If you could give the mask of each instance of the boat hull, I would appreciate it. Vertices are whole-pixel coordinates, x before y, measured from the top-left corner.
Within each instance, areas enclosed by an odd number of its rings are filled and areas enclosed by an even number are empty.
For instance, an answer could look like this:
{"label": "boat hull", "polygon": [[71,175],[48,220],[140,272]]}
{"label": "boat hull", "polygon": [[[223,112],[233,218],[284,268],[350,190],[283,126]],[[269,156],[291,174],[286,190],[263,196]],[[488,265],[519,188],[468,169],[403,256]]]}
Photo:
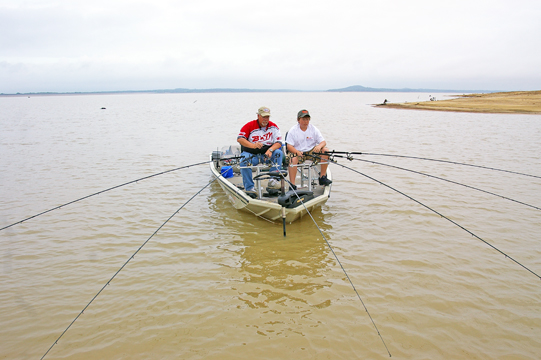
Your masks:
{"label": "boat hull", "polygon": [[[212,174],[217,180],[219,184],[227,196],[234,208],[273,221],[282,221],[283,212],[283,208],[275,199],[269,198],[263,198],[254,199],[249,196],[238,186],[242,184],[242,179],[238,171],[231,177],[224,177],[221,173],[221,168],[222,164],[211,156],[210,169]],[[328,186],[319,186],[318,189],[314,189],[314,197],[300,205],[293,208],[284,208],[285,212],[285,220],[290,223],[301,218],[309,212],[322,205],[330,198],[331,186]],[[332,179],[329,169],[327,171],[327,178]]]}

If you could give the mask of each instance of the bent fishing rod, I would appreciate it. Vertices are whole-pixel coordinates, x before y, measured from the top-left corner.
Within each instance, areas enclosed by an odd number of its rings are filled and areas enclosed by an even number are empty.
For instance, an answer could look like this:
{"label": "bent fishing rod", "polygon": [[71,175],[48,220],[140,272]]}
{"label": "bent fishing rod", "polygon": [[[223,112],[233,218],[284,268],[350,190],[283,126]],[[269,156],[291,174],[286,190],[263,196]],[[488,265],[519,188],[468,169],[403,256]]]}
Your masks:
{"label": "bent fishing rod", "polygon": [[[376,331],[384,346],[390,358],[392,356],[377,326],[360,295],[340,260],[321,229],[306,206],[304,202],[295,189],[291,188],[297,198],[300,202],[318,230],[338,263],[357,296],[365,310]],[[277,172],[278,177],[279,177],[290,185],[292,185],[290,181],[286,179],[287,172]],[[284,237],[285,235],[285,219],[284,221]],[[317,156],[312,156],[315,158],[320,158]]]}
{"label": "bent fishing rod", "polygon": [[[410,172],[417,174],[422,175],[444,181],[465,187],[471,189],[502,198],[510,201],[539,210],[541,210],[541,207],[525,203],[521,201],[517,200],[495,193],[465,184],[455,181],[443,178],[433,175],[417,171],[388,164],[367,160],[362,159],[354,158],[350,156],[346,158],[351,161],[353,160],[365,162],[389,167]],[[343,157],[338,155],[334,155],[337,157]]]}
{"label": "bent fishing rod", "polygon": [[[301,200],[302,204],[305,208],[308,214],[314,223],[332,253],[353,289],[358,298],[367,314],[376,331],[386,350],[389,356],[389,357],[393,357],[392,356],[383,337],[380,332],[377,326],[366,305],[362,299],[360,295],[352,281],[337,255],[315,220],[310,212]],[[300,199],[300,197],[296,196]]]}
{"label": "bent fishing rod", "polygon": [[98,292],[68,326],[54,342],[41,358],[44,359],[45,357],[71,327],[75,322],[93,302],[105,289],[111,282],[127,265],[135,256],[164,226],[194,198],[198,195],[206,188],[217,179],[217,177],[212,180],[208,182],[205,186],[198,191],[189,199],[177,210],[161,225],[157,229],[127,260],[116,272],[105,284]]}
{"label": "bent fishing rod", "polygon": [[[212,161],[206,161],[204,162],[196,163],[172,169],[161,172],[134,180],[102,190],[92,194],[83,197],[63,204],[42,212],[19,221],[4,227],[0,228],[0,231],[4,230],[16,225],[45,214],[61,208],[89,198],[124,186],[131,184],[161,175],[187,168],[204,164],[207,164]],[[233,159],[232,157],[227,159]]]}
{"label": "bent fishing rod", "polygon": [[420,157],[402,155],[388,154],[371,153],[359,152],[351,152],[337,151],[334,150],[323,153],[317,153],[323,155],[328,155],[332,157],[333,155],[338,154],[344,155],[348,158],[352,157],[352,155],[382,156],[404,158],[431,161],[438,162],[447,163],[455,165],[467,166],[489,170],[509,173],[519,175],[537,178],[541,179],[541,176],[524,173],[503,169],[491,167],[458,162],[446,160]]}
{"label": "bent fishing rod", "polygon": [[399,190],[398,190],[387,184],[368,175],[356,170],[341,164],[333,160],[330,160],[332,163],[359,174],[392,190],[408,198],[455,225],[498,252],[535,276],[541,281],[541,276],[518,261],[495,246],[490,243],[451,219],[421,202]]}

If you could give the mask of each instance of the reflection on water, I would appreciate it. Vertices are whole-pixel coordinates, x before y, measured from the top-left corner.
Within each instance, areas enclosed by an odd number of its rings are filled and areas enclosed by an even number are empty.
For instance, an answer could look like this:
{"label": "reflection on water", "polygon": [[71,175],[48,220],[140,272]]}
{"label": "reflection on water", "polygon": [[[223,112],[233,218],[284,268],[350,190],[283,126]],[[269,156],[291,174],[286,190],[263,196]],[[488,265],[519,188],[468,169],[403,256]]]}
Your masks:
{"label": "reflection on water", "polygon": [[[219,233],[227,235],[217,248],[224,253],[219,259],[219,264],[225,271],[226,280],[231,283],[230,289],[234,295],[237,317],[235,323],[244,325],[247,337],[253,335],[274,338],[302,337],[312,333],[331,330],[321,319],[319,312],[329,308],[338,299],[334,290],[336,278],[340,276],[334,259],[327,244],[309,216],[305,216],[299,221],[287,225],[287,236],[283,237],[282,224],[269,222],[233,208],[219,185],[213,184],[208,198],[209,208],[216,211],[215,215],[219,223]],[[326,221],[324,214],[319,209],[311,214],[328,240],[333,226]],[[340,289],[345,288],[341,281]]]}
{"label": "reflection on water", "polygon": [[[233,209],[220,187],[216,184],[212,188],[212,193],[209,199],[213,209],[229,216],[233,211],[237,214],[231,219],[224,218],[224,225],[230,227],[227,231],[239,233],[230,242],[222,244],[220,247],[237,255],[232,264],[228,265],[237,268],[241,277],[241,281],[249,286],[238,296],[247,306],[254,308],[267,308],[274,304],[288,306],[287,302],[299,302],[310,306],[321,307],[330,305],[330,298],[318,304],[310,304],[308,298],[318,291],[332,285],[324,278],[329,266],[333,266],[335,262],[329,256],[329,248],[309,216],[304,217],[301,221],[287,225],[287,236],[283,237],[281,224],[269,223],[265,220]],[[320,211],[313,214],[314,219],[324,234],[331,229],[331,225],[325,223]],[[238,231],[238,226],[246,228],[243,232]]]}
{"label": "reflection on water", "polygon": [[[304,236],[295,236],[295,232],[289,232],[289,239],[282,238],[278,235],[256,233],[243,235],[243,239],[231,242],[239,256],[240,268],[243,272],[243,281],[251,283],[261,289],[261,292],[251,292],[246,294],[254,299],[243,299],[249,306],[268,307],[270,302],[281,304],[287,301],[293,301],[308,302],[303,298],[292,294],[312,295],[318,290],[331,285],[324,277],[328,266],[333,263],[328,256],[328,249],[321,237],[317,238],[315,234],[303,234]],[[329,305],[330,300],[324,302]]]}

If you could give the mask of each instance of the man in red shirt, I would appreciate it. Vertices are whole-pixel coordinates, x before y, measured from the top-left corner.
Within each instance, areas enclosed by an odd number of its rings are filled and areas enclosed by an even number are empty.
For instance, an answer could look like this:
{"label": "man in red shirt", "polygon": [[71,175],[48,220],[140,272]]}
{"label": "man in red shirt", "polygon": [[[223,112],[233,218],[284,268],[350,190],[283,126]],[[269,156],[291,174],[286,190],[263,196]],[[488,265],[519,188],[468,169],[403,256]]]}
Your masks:
{"label": "man in red shirt", "polygon": [[[280,170],[283,158],[281,133],[277,125],[270,121],[270,109],[266,107],[260,107],[257,113],[258,118],[245,124],[242,128],[237,138],[238,143],[241,145],[241,155],[242,159],[240,163],[241,167],[246,166],[249,161],[252,165],[256,165],[260,162],[267,161],[271,161],[273,165],[270,170],[275,171]],[[252,177],[252,170],[248,168],[241,169],[241,174],[243,178],[243,184],[246,192],[254,192],[254,183]],[[269,186],[273,187],[272,181],[269,181]]]}

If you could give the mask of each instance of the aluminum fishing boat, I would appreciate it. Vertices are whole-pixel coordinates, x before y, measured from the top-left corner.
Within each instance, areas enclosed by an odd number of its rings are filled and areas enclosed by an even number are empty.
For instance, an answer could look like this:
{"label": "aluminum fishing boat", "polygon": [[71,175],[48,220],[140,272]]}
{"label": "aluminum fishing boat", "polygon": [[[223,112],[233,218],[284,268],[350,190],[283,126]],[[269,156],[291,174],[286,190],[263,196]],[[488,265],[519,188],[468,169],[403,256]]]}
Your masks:
{"label": "aluminum fishing boat", "polygon": [[[232,145],[213,152],[210,156],[210,167],[212,174],[217,180],[235,208],[274,221],[292,222],[302,217],[315,208],[325,203],[330,196],[332,184],[325,186],[319,185],[320,164],[315,164],[308,160],[303,164],[298,165],[296,182],[297,190],[291,190],[288,183],[284,178],[289,179],[286,170],[270,172],[270,165],[266,164],[245,167],[252,169],[255,186],[255,194],[247,194],[244,188],[241,174],[240,157],[241,151],[239,145]],[[279,186],[270,187],[268,182],[272,179],[277,179]],[[327,178],[332,180],[331,172],[327,168]]]}

